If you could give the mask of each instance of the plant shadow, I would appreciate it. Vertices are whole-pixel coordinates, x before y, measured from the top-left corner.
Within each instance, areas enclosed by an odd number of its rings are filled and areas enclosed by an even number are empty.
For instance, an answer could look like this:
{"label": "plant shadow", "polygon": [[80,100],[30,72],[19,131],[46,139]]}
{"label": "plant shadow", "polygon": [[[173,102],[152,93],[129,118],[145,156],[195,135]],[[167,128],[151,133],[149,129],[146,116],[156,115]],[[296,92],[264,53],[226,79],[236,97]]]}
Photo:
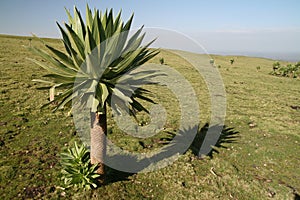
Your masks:
{"label": "plant shadow", "polygon": [[190,145],[189,141],[193,141],[195,134],[190,133],[197,133],[198,126],[194,126],[180,131],[175,135],[170,135],[170,141],[165,143],[161,149],[154,154],[149,154],[146,156],[138,157],[138,154],[132,154],[126,151],[113,154],[114,155],[108,155],[105,159],[106,166],[111,166],[107,168],[106,184],[109,184],[114,182],[130,180],[130,176],[138,173],[142,171],[151,171],[157,167],[158,167],[157,163],[162,163],[164,164],[170,161],[164,161],[172,157],[177,155],[184,154],[185,150],[189,149]]}
{"label": "plant shadow", "polygon": [[[237,138],[239,138],[239,132],[234,130],[234,128],[227,127],[226,125],[225,125],[221,127],[219,126],[215,126],[221,130],[222,130],[220,135],[215,144],[210,146],[212,146],[212,147],[208,154],[206,155],[212,158],[215,153],[219,153],[219,149],[222,148],[226,149],[228,148],[225,144],[237,143]],[[200,157],[199,153],[202,146],[208,133],[209,125],[207,122],[197,133],[190,147],[190,149],[194,155]],[[215,127],[210,127],[213,128]]]}
{"label": "plant shadow", "polygon": [[107,185],[111,183],[122,181],[129,181],[130,179],[129,177],[137,173],[132,173],[121,171],[118,170],[110,167],[106,166],[106,170],[107,172],[105,181],[105,185]]}
{"label": "plant shadow", "polygon": [[[189,128],[186,130],[180,131],[176,134],[170,132],[170,137],[166,138],[160,138],[166,141],[167,139],[169,143],[166,144],[159,153],[156,154],[149,158],[138,159],[136,156],[131,155],[117,154],[109,157],[108,162],[113,165],[118,166],[126,165],[128,170],[127,172],[115,169],[107,166],[106,185],[112,183],[120,181],[129,181],[131,176],[145,169],[154,164],[172,156],[178,154],[184,154],[188,150],[191,150],[195,156],[199,157],[199,153],[202,146],[208,133],[209,128],[219,130],[218,132],[213,132],[214,135],[218,136],[221,129],[222,130],[220,136],[216,139],[216,144],[212,147],[207,155],[212,158],[214,153],[219,153],[219,148],[227,148],[224,144],[234,143],[239,136],[238,135],[239,132],[235,131],[233,128],[229,128],[225,126],[220,126],[210,127],[207,122],[201,129],[197,126]],[[189,145],[189,141],[193,141],[191,145]],[[186,149],[185,152],[181,152],[182,149]],[[190,133],[197,132],[196,135]]]}
{"label": "plant shadow", "polygon": [[294,193],[294,200],[300,200],[300,195],[299,195],[296,193]]}

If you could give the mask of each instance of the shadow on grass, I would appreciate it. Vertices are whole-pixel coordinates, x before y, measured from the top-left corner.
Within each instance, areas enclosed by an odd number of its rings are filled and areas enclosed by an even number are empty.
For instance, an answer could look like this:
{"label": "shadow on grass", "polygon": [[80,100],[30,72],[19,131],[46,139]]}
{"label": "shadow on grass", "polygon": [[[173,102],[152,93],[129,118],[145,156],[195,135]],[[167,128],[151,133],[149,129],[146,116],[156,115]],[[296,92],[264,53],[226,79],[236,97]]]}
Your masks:
{"label": "shadow on grass", "polygon": [[[221,134],[216,143],[212,148],[211,151],[206,155],[208,156],[212,158],[213,158],[214,153],[219,153],[219,149],[222,148],[226,149],[228,148],[224,145],[234,143],[236,142],[237,138],[239,138],[238,134],[239,132],[234,130],[234,128],[230,128],[225,125],[222,127],[222,131]],[[202,147],[204,140],[207,136],[209,125],[207,122],[198,132],[191,146],[190,145],[190,149],[195,156],[199,156],[200,148]]]}
{"label": "shadow on grass", "polygon": [[[106,185],[114,182],[123,181],[129,180],[129,177],[149,167],[151,167],[157,163],[165,159],[173,156],[177,154],[183,154],[190,149],[194,155],[199,156],[200,149],[203,144],[208,132],[209,125],[207,122],[201,129],[197,126],[181,131],[177,134],[173,133],[169,133],[170,137],[161,139],[169,143],[162,147],[160,152],[150,157],[139,159],[135,156],[131,155],[118,154],[107,157],[107,163],[109,163],[109,166],[118,166],[113,168],[107,167],[107,172]],[[212,148],[208,155],[212,158],[214,153],[219,153],[218,148],[223,148],[228,148],[223,144],[230,143],[234,143],[238,137],[238,132],[231,128],[225,126],[211,127],[209,128],[218,128],[215,130],[222,130],[221,134],[214,146],[217,148]],[[192,144],[189,143],[193,140]],[[196,135],[191,133],[195,133],[196,131]],[[182,150],[186,150],[183,153]]]}
{"label": "shadow on grass", "polygon": [[107,172],[106,176],[105,185],[107,185],[111,183],[122,181],[129,181],[130,179],[129,177],[137,173],[132,173],[120,171],[109,167],[107,165],[106,167]]}
{"label": "shadow on grass", "polygon": [[300,195],[299,195],[296,193],[294,193],[294,200],[300,200]]}
{"label": "shadow on grass", "polygon": [[138,158],[138,154],[132,154],[128,152],[119,152],[112,155],[108,155],[105,160],[108,167],[108,174],[106,178],[106,184],[111,184],[109,183],[125,180],[129,180],[129,176],[133,176],[132,175],[142,171],[150,171],[154,170],[158,168],[162,165],[170,163],[170,160],[167,159],[177,155],[184,154],[186,150],[188,150],[190,146],[190,141],[193,141],[195,134],[198,130],[198,126],[193,126],[195,127],[188,128],[180,131],[176,134],[174,134],[172,139],[161,148],[160,147],[159,151],[152,155],[149,154],[145,156]]}

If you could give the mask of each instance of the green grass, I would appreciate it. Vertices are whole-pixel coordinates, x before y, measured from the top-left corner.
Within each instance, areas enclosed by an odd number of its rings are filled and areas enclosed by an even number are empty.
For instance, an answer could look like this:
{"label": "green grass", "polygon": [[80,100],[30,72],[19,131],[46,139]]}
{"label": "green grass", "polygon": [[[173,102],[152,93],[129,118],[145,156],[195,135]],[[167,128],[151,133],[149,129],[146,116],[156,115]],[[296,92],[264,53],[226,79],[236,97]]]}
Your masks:
{"label": "green grass", "polygon": [[[225,125],[237,133],[236,143],[222,143],[226,148],[218,148],[219,153],[201,160],[196,157],[191,149],[171,165],[158,171],[130,175],[118,172],[109,175],[110,183],[93,191],[63,190],[63,184],[60,178],[59,154],[63,149],[72,144],[74,140],[78,141],[71,117],[62,111],[53,114],[48,108],[40,112],[39,106],[47,102],[48,91],[37,90],[38,85],[30,80],[41,77],[45,71],[24,58],[29,57],[36,57],[21,46],[29,44],[28,37],[0,36],[0,156],[0,199],[7,199],[158,199],[290,199],[294,199],[296,193],[300,194],[300,136],[299,132],[300,124],[300,80],[273,76],[268,74],[272,69],[273,60],[236,56],[237,57],[212,55],[224,81],[227,95],[227,113]],[[210,105],[208,92],[203,80],[197,76],[196,71],[188,63],[169,51],[162,51],[160,55],[150,62],[159,63],[159,59],[163,56],[165,64],[173,67],[186,77],[191,83],[199,97],[199,103],[201,111],[200,122],[200,128],[209,122],[210,112]],[[169,135],[165,133],[143,140],[130,137],[116,128],[109,114],[109,138],[122,147],[131,151],[142,152],[147,152],[162,146],[158,139]],[[165,125],[166,130],[173,132],[178,128],[178,103],[166,88],[160,87],[156,92],[156,101],[164,106],[169,116]],[[58,48],[63,48],[58,40],[46,39],[46,42]],[[144,122],[148,121],[147,117],[143,114],[139,116]],[[39,41],[32,40],[32,45],[39,46]],[[236,61],[230,66],[231,57]]]}

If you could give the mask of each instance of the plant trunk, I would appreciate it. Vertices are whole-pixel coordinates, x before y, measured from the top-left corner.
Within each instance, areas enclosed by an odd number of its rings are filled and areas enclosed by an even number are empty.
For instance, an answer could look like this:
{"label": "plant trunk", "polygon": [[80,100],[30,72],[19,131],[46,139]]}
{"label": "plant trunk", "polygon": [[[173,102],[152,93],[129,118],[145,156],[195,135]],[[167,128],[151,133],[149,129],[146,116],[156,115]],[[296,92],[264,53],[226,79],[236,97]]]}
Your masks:
{"label": "plant trunk", "polygon": [[91,164],[98,164],[98,166],[97,173],[101,175],[99,181],[102,185],[103,184],[105,179],[105,167],[104,162],[106,154],[106,142],[107,128],[107,124],[106,109],[104,109],[104,113],[100,114],[96,112],[91,112],[91,149],[90,154],[91,160]]}

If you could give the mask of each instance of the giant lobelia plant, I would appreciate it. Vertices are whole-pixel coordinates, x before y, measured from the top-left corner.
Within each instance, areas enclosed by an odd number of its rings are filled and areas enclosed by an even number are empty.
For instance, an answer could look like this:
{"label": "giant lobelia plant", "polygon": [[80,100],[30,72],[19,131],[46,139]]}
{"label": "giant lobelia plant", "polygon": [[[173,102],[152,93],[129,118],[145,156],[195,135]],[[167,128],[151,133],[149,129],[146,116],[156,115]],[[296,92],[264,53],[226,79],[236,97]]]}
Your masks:
{"label": "giant lobelia plant", "polygon": [[[90,154],[92,164],[98,164],[98,168],[97,173],[101,175],[101,183],[104,179],[105,170],[104,165],[104,160],[106,152],[107,115],[106,106],[117,108],[126,108],[125,110],[134,116],[137,111],[148,111],[138,100],[141,99],[154,103],[151,99],[145,96],[151,92],[140,87],[142,84],[151,84],[151,77],[156,76],[156,72],[152,71],[143,71],[131,73],[132,72],[158,54],[158,50],[152,50],[148,48],[151,43],[144,46],[141,44],[145,35],[141,33],[143,27],[130,36],[129,32],[133,18],[133,14],[125,24],[121,19],[121,12],[114,18],[112,10],[101,13],[95,9],[93,13],[87,5],[85,23],[77,8],[74,6],[74,17],[66,10],[69,19],[68,23],[64,23],[65,29],[58,23],[57,23],[62,35],[62,41],[64,45],[65,51],[61,51],[46,44],[47,51],[31,46],[29,49],[43,58],[46,62],[42,62],[32,59],[31,60],[49,72],[44,79],[33,80],[44,83],[49,84],[50,94],[50,102],[45,105],[55,105],[54,111],[65,107],[69,107],[73,110],[81,106],[89,106],[91,123],[90,136],[91,147]],[[54,97],[54,88],[62,89],[63,92]]]}

